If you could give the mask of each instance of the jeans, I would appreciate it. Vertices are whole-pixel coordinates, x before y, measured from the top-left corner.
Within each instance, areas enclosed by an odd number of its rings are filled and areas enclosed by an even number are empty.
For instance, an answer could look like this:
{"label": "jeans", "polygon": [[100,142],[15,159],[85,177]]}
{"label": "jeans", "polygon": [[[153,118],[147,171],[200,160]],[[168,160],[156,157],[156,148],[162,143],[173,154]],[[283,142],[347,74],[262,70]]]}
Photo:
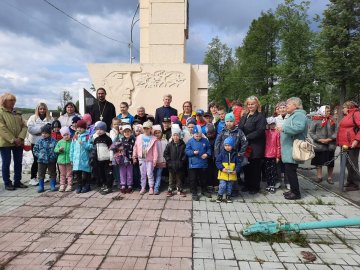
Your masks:
{"label": "jeans", "polygon": [[10,175],[11,151],[13,155],[14,165],[14,183],[15,185],[20,184],[21,179],[22,175],[22,168],[23,148],[21,147],[17,147],[13,146],[15,147],[1,147],[0,150],[2,161],[2,174],[5,187],[11,184],[10,177]]}
{"label": "jeans", "polygon": [[154,190],[155,192],[159,192],[161,181],[162,174],[163,168],[155,168],[154,171],[154,175],[155,181]]}
{"label": "jeans", "polygon": [[233,183],[236,181],[230,181],[220,180],[218,195],[222,196],[225,192],[226,194],[226,195],[230,196],[232,192]]}

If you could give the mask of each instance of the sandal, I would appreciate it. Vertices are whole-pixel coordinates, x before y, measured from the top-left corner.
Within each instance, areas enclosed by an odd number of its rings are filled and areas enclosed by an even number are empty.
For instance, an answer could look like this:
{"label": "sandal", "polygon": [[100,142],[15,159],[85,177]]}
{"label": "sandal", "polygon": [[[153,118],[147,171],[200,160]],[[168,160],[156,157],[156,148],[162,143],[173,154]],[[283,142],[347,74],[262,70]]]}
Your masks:
{"label": "sandal", "polygon": [[333,185],[334,183],[335,182],[331,179],[333,178],[328,178],[327,181],[329,184]]}
{"label": "sandal", "polygon": [[316,183],[320,183],[324,180],[321,178],[316,178],[318,179],[314,180]]}

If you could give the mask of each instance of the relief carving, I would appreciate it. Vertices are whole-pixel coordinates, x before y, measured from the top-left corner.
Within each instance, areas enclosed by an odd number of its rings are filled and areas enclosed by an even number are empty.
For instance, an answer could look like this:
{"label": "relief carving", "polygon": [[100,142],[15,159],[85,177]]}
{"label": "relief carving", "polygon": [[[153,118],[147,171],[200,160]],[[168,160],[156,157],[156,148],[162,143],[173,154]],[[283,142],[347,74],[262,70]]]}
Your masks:
{"label": "relief carving", "polygon": [[186,81],[186,79],[183,73],[182,72],[174,71],[168,71],[160,70],[158,71],[153,72],[155,73],[150,73],[146,72],[137,74],[135,77],[135,85],[140,87],[147,88],[159,88],[163,87],[166,88],[173,88],[178,87]]}

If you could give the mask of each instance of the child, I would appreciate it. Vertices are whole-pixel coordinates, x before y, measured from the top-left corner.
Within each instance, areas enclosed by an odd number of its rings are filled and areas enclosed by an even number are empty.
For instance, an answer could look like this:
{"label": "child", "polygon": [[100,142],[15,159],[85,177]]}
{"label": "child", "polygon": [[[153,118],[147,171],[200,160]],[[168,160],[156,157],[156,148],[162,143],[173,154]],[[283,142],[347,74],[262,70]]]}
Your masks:
{"label": "child", "polygon": [[134,136],[136,137],[142,134],[143,134],[143,126],[141,124],[137,124],[136,126],[135,124],[134,131]]}
{"label": "child", "polygon": [[76,191],[76,193],[85,193],[90,191],[90,184],[88,183],[88,179],[90,176],[91,171],[90,162],[90,154],[93,148],[93,146],[89,140],[90,136],[88,131],[86,130],[87,126],[85,120],[79,120],[76,124],[76,133],[73,138],[70,149],[70,160],[73,166],[73,172],[74,180],[76,180],[78,184]]}
{"label": "child", "polygon": [[112,119],[112,123],[110,133],[110,138],[111,138],[113,142],[118,141],[120,140],[122,136],[120,126],[121,128],[121,120],[118,118],[116,117]]}
{"label": "child", "polygon": [[[58,153],[57,163],[59,168],[60,174],[60,185],[59,192],[71,192],[72,190],[72,166],[70,160],[70,148],[71,146],[70,131],[68,127],[61,127],[60,131],[62,138],[56,145],[55,150],[54,150],[57,155]],[[66,178],[67,180],[67,187],[66,184]],[[66,190],[65,188],[66,185]]]}
{"label": "child", "polygon": [[[207,182],[208,192],[210,193],[214,190],[218,183],[217,178],[217,168],[215,162],[215,157],[213,154],[212,156],[208,158],[208,173]],[[216,138],[216,132],[214,124],[213,125],[211,122],[206,125],[206,136],[209,142],[210,148],[211,148],[211,152],[214,153],[214,150]]]}
{"label": "child", "polygon": [[112,144],[110,148],[114,154],[112,160],[112,164],[117,166],[119,169],[120,181],[119,185],[121,193],[133,193],[133,165],[132,163],[133,147],[135,143],[135,138],[132,134],[132,130],[130,125],[126,125],[122,127],[124,137],[118,141]]}
{"label": "child", "polygon": [[45,124],[41,129],[41,133],[42,137],[35,145],[33,151],[38,160],[38,175],[39,183],[38,192],[40,193],[44,192],[44,180],[47,169],[50,176],[50,187],[51,191],[56,191],[56,153],[53,151],[57,143],[55,139],[51,137],[51,124]]}
{"label": "child", "polygon": [[205,112],[204,114],[204,118],[207,124],[212,123],[213,123],[213,117],[211,113],[212,112]]}
{"label": "child", "polygon": [[[140,179],[141,179],[139,163],[133,163],[133,189],[141,188]],[[135,138],[136,139],[139,135],[143,134],[143,129],[142,124],[136,124],[133,130],[133,134]]]}
{"label": "child", "polygon": [[55,139],[57,142],[61,140],[62,138],[60,131],[61,127],[61,124],[59,120],[54,120],[51,125],[52,128],[51,137]]}
{"label": "child", "polygon": [[165,117],[162,122],[162,128],[163,132],[162,132],[164,137],[169,141],[171,137],[171,119],[167,117]]}
{"label": "child", "polygon": [[78,116],[74,116],[72,119],[72,124],[69,128],[70,132],[70,138],[72,139],[74,136],[76,132],[76,125],[79,120],[80,120],[82,119]]}
{"label": "child", "polygon": [[231,105],[233,114],[234,114],[235,124],[236,125],[238,125],[240,121],[243,111],[242,104],[239,100],[238,100],[234,100]]}
{"label": "child", "polygon": [[266,145],[265,146],[265,155],[264,167],[265,177],[267,181],[268,186],[266,190],[271,193],[276,193],[276,182],[278,182],[278,177],[277,164],[279,163],[281,154],[280,147],[280,133],[276,129],[276,118],[272,117],[267,117],[267,121],[269,128],[265,130]]}
{"label": "child", "polygon": [[196,122],[198,126],[199,124],[202,129],[202,133],[205,134],[206,132],[205,127],[206,129],[206,123],[207,123],[204,118],[204,110],[200,109],[199,108],[196,112]]}
{"label": "child", "polygon": [[219,119],[220,120],[216,121],[215,125],[217,134],[220,134],[223,129],[225,125],[225,120],[226,112],[224,107],[219,107],[217,112],[219,117]]}
{"label": "child", "polygon": [[135,163],[139,162],[141,177],[141,188],[140,195],[145,194],[146,190],[145,191],[146,185],[146,178],[148,178],[149,186],[149,195],[154,195],[154,178],[153,171],[158,159],[158,154],[156,144],[156,137],[151,135],[152,123],[148,121],[143,124],[144,133],[138,136],[135,143],[133,151],[133,162]]}
{"label": "child", "polygon": [[97,167],[96,173],[97,171],[97,179],[100,186],[102,186],[100,193],[104,195],[108,194],[112,192],[113,179],[112,170],[112,165],[110,159],[110,152],[109,148],[112,144],[111,138],[106,134],[107,126],[105,122],[100,121],[95,123],[95,129],[96,137],[93,142],[94,146],[92,156],[94,157],[93,166]]}
{"label": "child", "polygon": [[92,136],[95,132],[95,127],[96,126],[92,125],[92,118],[90,114],[88,113],[87,113],[83,115],[82,120],[84,120],[85,121],[87,125],[87,129],[89,132],[90,136]]}
{"label": "child", "polygon": [[158,157],[156,165],[154,171],[155,182],[154,189],[154,193],[155,195],[159,195],[159,191],[160,187],[162,174],[163,170],[166,166],[166,161],[164,158],[164,151],[168,143],[168,142],[162,135],[162,130],[160,125],[155,125],[151,128],[153,129],[153,133],[156,138],[157,139],[156,144],[158,155]]}
{"label": "child", "polygon": [[184,172],[186,167],[186,163],[185,144],[181,138],[180,139],[181,130],[178,126],[173,126],[171,130],[172,130],[172,139],[170,143],[166,147],[164,153],[164,159],[165,157],[167,167],[169,171],[169,185],[167,195],[167,197],[172,197],[174,191],[176,187],[180,196],[185,197],[186,195],[183,190],[184,176]]}
{"label": "child", "polygon": [[[234,148],[235,142],[232,137],[227,137],[224,142],[224,149],[217,155],[216,160],[216,165],[219,170],[218,175],[218,180],[220,181],[218,195],[216,202],[221,202],[223,201],[228,203],[232,203],[231,195],[232,191],[233,184],[237,179],[237,175],[240,171],[240,161],[237,152]],[[226,193],[226,198],[227,199],[223,200],[224,193]]]}
{"label": "child", "polygon": [[206,179],[208,163],[208,159],[211,155],[211,149],[209,143],[207,139],[202,137],[202,131],[200,126],[196,125],[193,129],[194,136],[190,139],[186,145],[186,154],[189,159],[189,172],[190,184],[192,195],[192,200],[198,201],[199,197],[197,194],[197,183],[200,182],[202,194],[208,197],[212,196],[206,192]]}
{"label": "child", "polygon": [[180,129],[182,129],[182,124],[178,117],[179,116],[172,115],[174,116],[170,116],[171,123],[171,127],[173,124],[176,124],[180,126]]}

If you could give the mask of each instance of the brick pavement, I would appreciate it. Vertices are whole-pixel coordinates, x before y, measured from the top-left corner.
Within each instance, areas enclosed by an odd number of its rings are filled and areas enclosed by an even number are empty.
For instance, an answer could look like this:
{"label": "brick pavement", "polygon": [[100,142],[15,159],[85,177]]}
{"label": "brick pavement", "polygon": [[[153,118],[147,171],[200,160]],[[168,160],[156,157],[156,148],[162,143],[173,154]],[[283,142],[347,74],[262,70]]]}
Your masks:
{"label": "brick pavement", "polygon": [[[176,196],[167,199],[164,192],[158,196],[145,194],[141,197],[138,192],[131,194],[121,195],[117,192],[104,196],[95,191],[84,194],[49,192],[41,194],[36,193],[36,188],[11,192],[0,191],[0,269],[55,269],[59,270],[82,269],[207,269],[292,269],[296,270],[309,269],[331,269],[335,270],[360,269],[360,228],[346,228],[311,230],[303,233],[309,243],[305,248],[292,243],[250,242],[241,235],[242,229],[257,220],[277,220],[293,222],[360,216],[359,207],[338,196],[333,194],[306,180],[300,179],[304,197],[300,202],[284,201],[281,190],[275,194],[260,193],[254,196],[243,194],[235,199],[233,204],[218,204],[204,197],[198,202],[192,202],[190,196],[183,198]],[[315,255],[316,260],[312,262],[305,259],[302,254],[305,250]]]}

